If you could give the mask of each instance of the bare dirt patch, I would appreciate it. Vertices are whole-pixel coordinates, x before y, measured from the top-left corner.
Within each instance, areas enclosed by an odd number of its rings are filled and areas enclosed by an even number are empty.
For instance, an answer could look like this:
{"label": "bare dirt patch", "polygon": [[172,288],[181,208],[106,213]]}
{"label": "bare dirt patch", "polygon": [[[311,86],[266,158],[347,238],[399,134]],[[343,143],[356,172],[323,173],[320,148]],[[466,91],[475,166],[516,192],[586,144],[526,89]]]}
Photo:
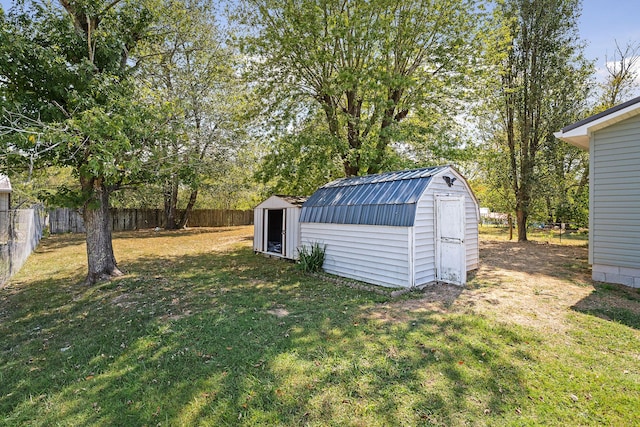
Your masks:
{"label": "bare dirt patch", "polygon": [[274,308],[276,309],[267,310],[267,313],[275,316],[278,318],[282,318],[286,317],[290,314],[289,311],[283,308]]}
{"label": "bare dirt patch", "polygon": [[552,332],[562,332],[566,327],[565,320],[572,307],[587,299],[595,289],[590,277],[590,271],[587,261],[587,248],[583,246],[570,246],[531,242],[521,243],[498,241],[482,241],[480,247],[481,266],[464,288],[445,284],[434,284],[426,287],[418,298],[384,305],[371,312],[372,317],[389,321],[406,319],[413,312],[473,312],[492,316],[506,322],[512,322]]}

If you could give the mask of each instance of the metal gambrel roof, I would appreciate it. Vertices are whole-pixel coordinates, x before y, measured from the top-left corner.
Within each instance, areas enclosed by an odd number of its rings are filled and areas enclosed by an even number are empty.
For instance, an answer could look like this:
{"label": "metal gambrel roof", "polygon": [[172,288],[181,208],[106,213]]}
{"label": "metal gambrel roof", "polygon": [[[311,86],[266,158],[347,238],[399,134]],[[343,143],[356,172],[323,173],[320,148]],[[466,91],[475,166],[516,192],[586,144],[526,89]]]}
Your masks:
{"label": "metal gambrel roof", "polygon": [[339,179],[325,185],[316,191],[303,205],[301,213],[300,222],[402,226],[413,226],[414,222],[417,202],[433,176],[449,167],[447,166],[434,167]]}

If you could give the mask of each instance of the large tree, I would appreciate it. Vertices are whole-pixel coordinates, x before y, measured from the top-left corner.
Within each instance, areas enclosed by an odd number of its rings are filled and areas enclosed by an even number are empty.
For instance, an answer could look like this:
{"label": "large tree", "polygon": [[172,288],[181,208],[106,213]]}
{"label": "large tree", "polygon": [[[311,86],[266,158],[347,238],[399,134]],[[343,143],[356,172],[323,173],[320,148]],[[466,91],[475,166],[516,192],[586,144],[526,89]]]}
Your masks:
{"label": "large tree", "polygon": [[[151,159],[157,161],[155,172],[157,181],[162,183],[166,221],[166,229],[183,228],[187,222],[189,213],[195,204],[200,190],[207,176],[213,176],[229,162],[233,160],[244,138],[246,91],[237,75],[238,56],[227,43],[216,19],[216,11],[211,3],[198,0],[185,0],[181,2],[168,2],[165,11],[158,24],[162,35],[144,44],[143,52],[148,58],[140,69],[140,76],[146,88],[146,98],[166,112],[166,130],[150,151]],[[182,215],[178,216],[178,196],[181,189],[188,190],[188,199]]]}
{"label": "large tree", "polygon": [[112,192],[136,177],[141,168],[140,152],[150,138],[151,127],[147,123],[148,109],[140,103],[131,76],[136,62],[132,54],[140,40],[147,36],[153,17],[147,2],[123,0],[60,0],[59,4],[34,2],[26,3],[25,10],[17,8],[1,21],[0,42],[0,74],[5,112],[2,126],[12,131],[12,148],[17,157],[26,156],[44,166],[50,165],[71,167],[78,183],[77,188],[67,188],[60,192],[68,203],[73,203],[81,208],[85,224],[88,262],[87,284],[120,274],[112,248],[109,199]]}
{"label": "large tree", "polygon": [[[245,39],[248,56],[254,60],[253,76],[264,86],[263,98],[269,105],[272,119],[266,128],[288,134],[284,142],[298,136],[307,141],[315,140],[323,146],[298,147],[304,156],[305,150],[324,153],[339,162],[345,176],[379,172],[389,166],[393,143],[398,141],[400,126],[406,118],[421,112],[427,112],[431,121],[450,119],[454,114],[456,103],[463,98],[469,86],[465,79],[471,71],[474,52],[476,2],[471,0],[369,0],[363,1],[341,0],[244,0],[240,18],[250,29]],[[331,173],[334,163],[331,159],[327,172]]]}
{"label": "large tree", "polygon": [[540,152],[553,138],[552,133],[566,124],[572,122],[579,112],[583,111],[589,68],[581,54],[582,46],[577,34],[577,20],[580,10],[580,0],[500,0],[494,10],[494,37],[488,48],[488,63],[495,72],[495,91],[488,97],[487,110],[498,114],[489,117],[495,123],[494,134],[500,143],[498,149],[504,156],[508,171],[505,176],[513,195],[514,208],[516,215],[519,241],[527,241],[527,222],[541,183]]}

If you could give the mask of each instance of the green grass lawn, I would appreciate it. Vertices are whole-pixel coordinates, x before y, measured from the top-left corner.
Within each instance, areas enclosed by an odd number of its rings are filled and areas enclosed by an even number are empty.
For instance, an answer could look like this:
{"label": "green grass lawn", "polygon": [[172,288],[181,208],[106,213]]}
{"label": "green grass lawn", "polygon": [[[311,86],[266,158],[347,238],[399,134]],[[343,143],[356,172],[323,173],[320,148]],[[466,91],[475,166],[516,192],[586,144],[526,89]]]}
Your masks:
{"label": "green grass lawn", "polygon": [[[573,309],[567,313],[567,329],[561,333],[548,334],[473,311],[473,307],[438,310],[412,310],[397,316],[384,316],[393,305],[422,298],[417,292],[392,300],[390,296],[337,285],[301,274],[293,264],[252,254],[250,227],[232,229],[123,233],[115,234],[116,255],[127,276],[89,288],[80,284],[84,276],[85,251],[81,236],[65,235],[46,238],[22,270],[0,293],[0,426],[96,425],[115,426],[336,425],[368,426],[463,425],[637,425],[640,418],[640,322],[607,320],[592,313]],[[640,305],[640,293],[629,292],[631,303]],[[470,282],[474,289],[501,284]],[[617,288],[597,292],[618,292]]]}
{"label": "green grass lawn", "polygon": [[[532,228],[527,230],[527,236],[530,241],[551,243],[554,244],[577,245],[586,245],[588,242],[588,230],[574,230],[544,229]],[[484,238],[489,239],[507,241],[509,238],[509,229],[507,226],[485,225],[480,225],[480,233]],[[517,240],[517,229],[513,229],[513,240]]]}

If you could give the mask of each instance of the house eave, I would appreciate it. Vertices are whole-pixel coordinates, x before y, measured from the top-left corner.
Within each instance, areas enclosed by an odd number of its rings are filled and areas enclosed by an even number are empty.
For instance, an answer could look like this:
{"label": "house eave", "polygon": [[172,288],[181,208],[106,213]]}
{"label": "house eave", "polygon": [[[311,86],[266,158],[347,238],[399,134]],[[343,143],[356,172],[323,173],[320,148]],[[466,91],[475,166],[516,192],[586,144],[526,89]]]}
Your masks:
{"label": "house eave", "polygon": [[589,143],[591,134],[617,123],[640,114],[640,97],[638,97],[580,121],[565,127],[554,134],[555,137],[587,151],[589,151]]}
{"label": "house eave", "polygon": [[568,143],[584,150],[589,151],[589,132],[582,133],[578,133],[572,132],[565,134],[561,131],[554,133],[555,137]]}

